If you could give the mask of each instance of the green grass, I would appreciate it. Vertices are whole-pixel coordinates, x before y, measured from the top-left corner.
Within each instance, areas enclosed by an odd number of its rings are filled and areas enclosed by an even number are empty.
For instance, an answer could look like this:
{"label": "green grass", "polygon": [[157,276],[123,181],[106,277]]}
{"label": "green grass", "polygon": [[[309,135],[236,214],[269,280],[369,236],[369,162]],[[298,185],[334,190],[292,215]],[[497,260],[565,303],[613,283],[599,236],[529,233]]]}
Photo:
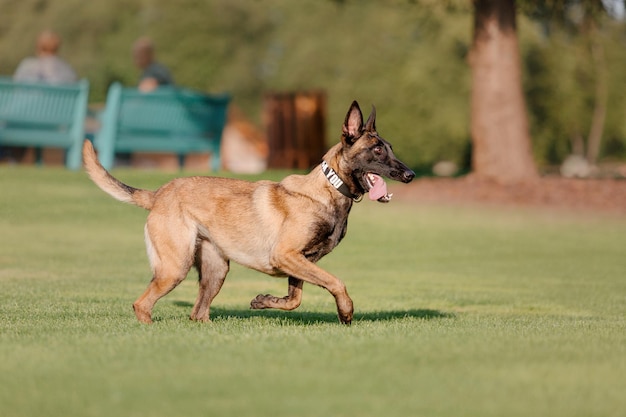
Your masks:
{"label": "green grass", "polygon": [[[154,326],[137,324],[130,305],[146,286],[150,275],[143,244],[144,211],[115,201],[96,188],[83,174],[54,169],[0,167],[0,416],[442,416],[621,416],[626,408],[626,218],[517,210],[416,206],[394,201],[387,206],[366,201],[354,206],[346,240],[320,264],[344,280],[355,303],[355,320],[351,328],[338,324],[333,298],[323,289],[306,285],[302,307],[293,312],[251,311],[248,303],[257,293],[285,294],[286,282],[235,266],[213,306],[211,324],[191,323],[187,318],[197,290],[193,275],[156,306]],[[156,187],[173,175],[153,172],[116,171],[121,178],[137,186]]]}

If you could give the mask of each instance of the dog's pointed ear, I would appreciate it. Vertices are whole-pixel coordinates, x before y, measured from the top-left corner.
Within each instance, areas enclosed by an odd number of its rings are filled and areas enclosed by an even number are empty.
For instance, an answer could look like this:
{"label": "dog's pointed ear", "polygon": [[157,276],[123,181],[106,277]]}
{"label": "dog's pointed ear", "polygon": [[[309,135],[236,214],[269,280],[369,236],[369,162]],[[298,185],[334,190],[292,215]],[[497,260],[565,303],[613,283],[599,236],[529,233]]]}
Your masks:
{"label": "dog's pointed ear", "polygon": [[346,142],[349,145],[353,144],[362,134],[363,130],[363,116],[357,101],[353,101],[353,102],[346,116],[342,129],[342,140]]}
{"label": "dog's pointed ear", "polygon": [[376,115],[376,109],[374,105],[372,105],[372,110],[368,119],[365,126],[365,130],[369,132],[376,132],[376,127],[375,123]]}

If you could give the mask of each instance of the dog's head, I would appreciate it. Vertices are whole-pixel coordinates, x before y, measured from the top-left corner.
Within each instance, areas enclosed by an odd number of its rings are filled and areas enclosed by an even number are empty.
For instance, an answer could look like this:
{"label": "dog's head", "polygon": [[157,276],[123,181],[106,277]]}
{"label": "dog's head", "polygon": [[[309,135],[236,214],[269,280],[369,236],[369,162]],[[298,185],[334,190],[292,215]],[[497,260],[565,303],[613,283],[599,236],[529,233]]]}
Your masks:
{"label": "dog's head", "polygon": [[383,176],[398,181],[409,183],[415,177],[415,173],[394,156],[391,144],[378,135],[376,128],[376,111],[374,106],[365,126],[363,122],[363,116],[358,103],[354,100],[347,114],[342,129],[342,140],[345,158],[353,181],[357,187],[360,194],[369,193],[370,199],[385,202],[390,201],[391,195],[387,191]]}

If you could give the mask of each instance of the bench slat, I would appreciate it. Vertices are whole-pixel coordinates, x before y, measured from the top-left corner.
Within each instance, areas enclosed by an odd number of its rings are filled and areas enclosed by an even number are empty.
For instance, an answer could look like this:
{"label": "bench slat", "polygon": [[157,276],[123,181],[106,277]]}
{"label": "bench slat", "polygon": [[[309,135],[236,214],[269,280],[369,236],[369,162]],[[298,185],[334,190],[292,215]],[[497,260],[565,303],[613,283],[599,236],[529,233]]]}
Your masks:
{"label": "bench slat", "polygon": [[82,80],[76,84],[62,85],[52,85],[40,83],[34,83],[14,82],[11,78],[0,77],[0,145],[34,146],[38,148],[55,147],[67,150],[66,161],[66,166],[71,169],[79,169],[82,164],[80,152],[84,138],[84,126],[87,109],[87,104],[89,85],[88,80]]}
{"label": "bench slat", "polygon": [[113,165],[115,152],[133,152],[137,151],[160,152],[169,152],[181,155],[197,152],[211,152],[211,169],[218,170],[220,165],[220,149],[222,132],[226,121],[227,107],[230,99],[228,95],[219,96],[207,95],[190,90],[171,87],[164,87],[149,93],[142,93],[133,88],[124,88],[116,82],[109,90],[105,112],[102,120],[103,126],[95,141],[101,164],[108,169]]}

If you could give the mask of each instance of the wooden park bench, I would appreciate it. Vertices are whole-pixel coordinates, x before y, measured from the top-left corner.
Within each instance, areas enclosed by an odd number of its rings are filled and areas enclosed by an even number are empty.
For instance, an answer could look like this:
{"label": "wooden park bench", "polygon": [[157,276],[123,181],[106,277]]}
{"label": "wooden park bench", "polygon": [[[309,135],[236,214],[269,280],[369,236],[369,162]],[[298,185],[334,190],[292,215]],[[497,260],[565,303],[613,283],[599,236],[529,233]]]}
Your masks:
{"label": "wooden park bench", "polygon": [[209,95],[186,89],[171,87],[162,87],[152,92],[143,93],[134,88],[126,88],[115,82],[109,89],[105,109],[101,119],[102,125],[94,141],[102,165],[108,169],[113,166],[116,153],[148,152],[164,152],[178,154],[179,164],[183,168],[185,155],[192,153],[211,152],[210,166],[215,172],[221,168],[220,151],[222,134],[226,121],[228,104],[231,98],[227,95]]}
{"label": "wooden park bench", "polygon": [[84,127],[87,110],[89,84],[87,80],[82,80],[74,84],[54,85],[39,83],[14,82],[10,77],[0,77],[0,146],[16,146],[35,147],[38,164],[42,161],[42,148],[61,148],[66,150],[66,156],[65,161],[67,168],[75,170],[80,168],[82,164],[81,151],[84,138]]}

